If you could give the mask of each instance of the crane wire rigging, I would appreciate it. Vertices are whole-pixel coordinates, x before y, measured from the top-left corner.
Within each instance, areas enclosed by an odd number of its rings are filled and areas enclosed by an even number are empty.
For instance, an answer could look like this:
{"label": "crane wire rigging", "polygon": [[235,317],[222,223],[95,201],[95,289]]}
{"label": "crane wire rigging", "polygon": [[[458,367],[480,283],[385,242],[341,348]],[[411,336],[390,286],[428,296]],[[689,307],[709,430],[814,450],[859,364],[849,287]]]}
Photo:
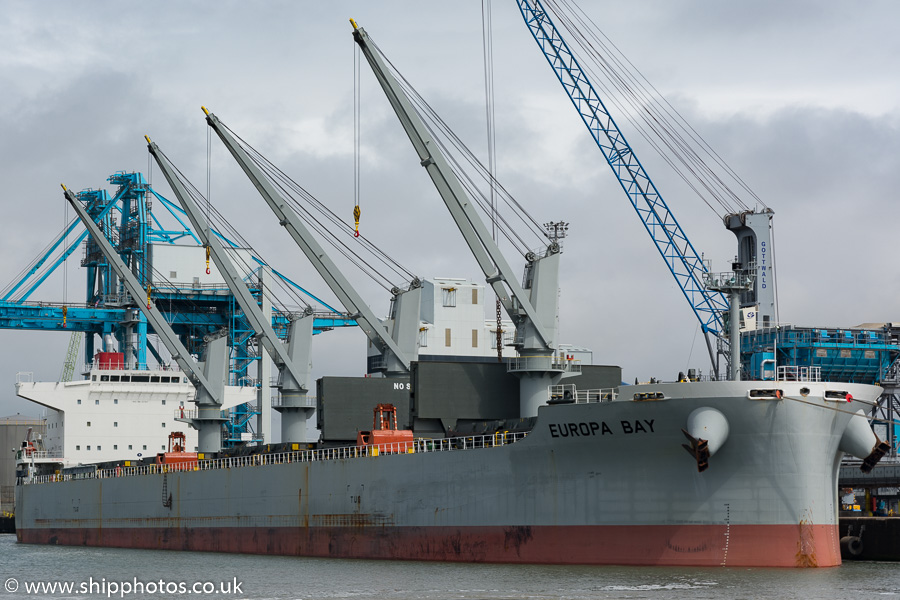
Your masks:
{"label": "crane wire rigging", "polygon": [[359,237],[359,223],[361,214],[360,201],[360,179],[361,123],[360,118],[361,114],[360,55],[361,51],[355,43],[353,44],[354,60],[353,80],[354,94],[353,119],[354,125],[354,206],[353,213],[355,224],[355,237]]}
{"label": "crane wire rigging", "polygon": [[[265,266],[270,267],[269,262],[264,259],[243,236],[224,216],[217,208],[205,199],[203,195],[166,155],[162,150],[157,148],[157,152],[167,160],[178,178],[198,206],[205,206],[207,211],[206,219],[210,226],[210,235],[215,235],[223,239],[236,240],[236,247],[249,250],[251,254],[257,257]],[[289,303],[284,297],[288,296],[293,303],[306,309],[310,308],[309,304],[300,293],[279,278],[261,278],[262,284],[262,289],[275,305],[288,310]],[[248,259],[246,254],[238,252],[229,252],[229,256],[233,263],[244,273],[252,273],[258,266],[255,262]],[[278,292],[272,286],[273,281],[282,291]],[[231,246],[230,242],[225,246]]]}
{"label": "crane wire rigging", "polygon": [[363,258],[360,252],[341,240],[340,236],[349,236],[357,241],[356,246],[367,252],[372,258],[377,260],[396,276],[409,281],[417,278],[411,271],[363,236],[354,236],[354,230],[324,204],[223,123],[222,126],[231,133],[251,159],[263,172],[269,180],[282,194],[285,200],[309,226],[319,232],[325,240],[360,270],[385,289],[391,291],[399,287],[381,271],[373,266],[372,260]]}
{"label": "crane wire rigging", "polygon": [[[488,168],[491,177],[490,186],[490,200],[492,235],[493,242],[497,243],[497,236],[496,175],[495,112],[493,66],[492,6],[491,0],[482,0],[482,21],[483,53],[485,89],[485,105],[487,140]],[[503,355],[502,306],[499,296],[495,294],[496,344],[498,362],[502,362]]]}
{"label": "crane wire rigging", "polygon": [[[568,32],[569,36],[590,60],[579,59],[580,66],[592,76],[595,84],[606,92],[608,99],[629,117],[633,126],[675,172],[719,217],[729,214],[751,209],[724,179],[730,178],[760,205],[765,206],[763,202],[743,180],[663,96],[573,0],[544,0],[547,9]],[[717,172],[702,156],[706,156],[719,168]],[[717,203],[724,213],[712,205]]]}
{"label": "crane wire rigging", "polygon": [[[396,79],[426,128],[444,154],[451,168],[468,194],[492,223],[496,223],[498,230],[522,256],[527,256],[537,244],[546,245],[548,235],[534,218],[528,212],[503,186],[477,158],[433,108],[417,91],[373,41],[369,39],[369,44],[380,54],[386,65]],[[513,218],[508,218],[498,211],[492,215],[490,200],[467,169],[462,166],[464,162],[477,173],[477,177],[489,186],[493,185],[498,196],[512,213],[525,227],[530,235],[537,241],[529,243],[510,222]]]}

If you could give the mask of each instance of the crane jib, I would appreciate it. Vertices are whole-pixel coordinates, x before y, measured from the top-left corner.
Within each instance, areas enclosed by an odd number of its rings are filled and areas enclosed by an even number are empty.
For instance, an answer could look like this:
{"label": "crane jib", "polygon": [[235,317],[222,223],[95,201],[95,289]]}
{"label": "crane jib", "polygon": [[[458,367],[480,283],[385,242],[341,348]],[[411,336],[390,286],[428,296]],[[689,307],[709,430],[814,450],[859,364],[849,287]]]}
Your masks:
{"label": "crane jib", "polygon": [[701,280],[706,270],[700,257],[690,242],[603,103],[539,0],[518,0],[520,11],[528,28],[610,166],[698,319],[704,331],[719,335],[723,332],[722,312],[727,310],[729,303],[723,294],[707,290]]}

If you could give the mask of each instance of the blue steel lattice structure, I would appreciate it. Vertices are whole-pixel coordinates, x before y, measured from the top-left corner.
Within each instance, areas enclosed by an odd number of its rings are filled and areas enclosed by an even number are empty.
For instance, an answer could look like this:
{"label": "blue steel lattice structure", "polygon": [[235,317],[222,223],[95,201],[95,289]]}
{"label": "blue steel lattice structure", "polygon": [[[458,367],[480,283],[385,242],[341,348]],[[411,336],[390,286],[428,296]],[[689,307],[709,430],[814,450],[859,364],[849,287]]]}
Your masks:
{"label": "blue steel lattice structure", "polygon": [[[133,368],[147,368],[147,351],[162,363],[162,359],[147,338],[147,333],[154,333],[134,303],[147,299],[133,299],[123,291],[103,254],[76,217],[51,243],[46,251],[29,265],[19,279],[7,286],[0,298],[0,329],[85,332],[84,365],[90,364],[97,350],[95,333],[105,351],[108,336],[114,337],[126,355],[126,363]],[[107,179],[118,188],[112,196],[105,190],[86,190],[77,194],[77,198],[101,228],[145,290],[153,278],[153,247],[157,244],[172,244],[190,237],[195,246],[201,243],[186,223],[182,209],[156,192],[140,173],[118,172]],[[252,334],[237,303],[225,285],[199,288],[173,284],[151,287],[150,297],[189,351],[200,354],[204,336],[228,328],[231,351],[231,383],[236,385],[247,381],[249,368],[260,356],[252,350]],[[35,301],[29,299],[42,283],[78,249],[85,242],[81,266],[85,267],[86,283],[85,301],[80,303]],[[357,324],[354,320],[336,310],[273,268],[274,275],[327,309],[315,314],[314,333]],[[235,443],[240,441],[257,409],[247,406],[235,409],[225,435],[225,440]],[[290,314],[273,306],[273,324],[280,337],[286,337]],[[172,229],[165,228],[151,209],[155,198],[179,225]],[[250,289],[258,298],[262,290],[251,276]],[[238,247],[234,243],[217,233],[227,246]],[[254,255],[253,259],[261,268],[265,262]]]}
{"label": "blue steel lattice structure", "polygon": [[722,312],[728,310],[729,302],[723,294],[707,290],[703,284],[702,275],[707,270],[703,262],[646,172],[630,146],[539,0],[517,0],[520,11],[531,33],[613,171],[649,234],[700,322],[704,332],[719,336],[723,334]]}

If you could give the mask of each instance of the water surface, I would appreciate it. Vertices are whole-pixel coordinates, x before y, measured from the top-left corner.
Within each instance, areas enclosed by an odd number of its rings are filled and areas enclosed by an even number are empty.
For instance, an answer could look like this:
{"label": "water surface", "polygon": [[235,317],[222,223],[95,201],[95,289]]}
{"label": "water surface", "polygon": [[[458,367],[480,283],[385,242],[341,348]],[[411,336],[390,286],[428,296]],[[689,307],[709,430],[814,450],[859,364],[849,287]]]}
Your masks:
{"label": "water surface", "polygon": [[[786,569],[545,566],[349,560],[75,547],[25,545],[16,543],[14,535],[0,535],[0,594],[7,598],[178,598],[183,597],[269,599],[273,600],[320,599],[386,600],[501,599],[646,599],[737,600],[762,598],[821,599],[900,598],[900,563],[849,563],[837,568],[804,570]],[[26,590],[26,586],[58,584],[55,592]],[[124,590],[128,583],[134,588],[138,583],[145,585],[144,591]],[[72,592],[60,592],[58,585],[72,583]],[[186,593],[167,593],[182,584]],[[221,584],[227,585],[228,593],[221,593]],[[206,590],[216,586],[215,593],[202,593]],[[239,592],[232,590],[236,581]]]}

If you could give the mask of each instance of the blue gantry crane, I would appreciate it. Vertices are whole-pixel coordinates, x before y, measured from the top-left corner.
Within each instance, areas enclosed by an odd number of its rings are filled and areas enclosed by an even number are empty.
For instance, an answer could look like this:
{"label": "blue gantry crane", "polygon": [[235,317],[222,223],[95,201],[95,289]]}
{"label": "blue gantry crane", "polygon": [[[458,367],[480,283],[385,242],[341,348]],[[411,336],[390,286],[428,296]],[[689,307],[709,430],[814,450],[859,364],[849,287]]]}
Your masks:
{"label": "blue gantry crane", "polygon": [[[225,328],[229,331],[231,383],[236,384],[246,379],[249,367],[260,355],[252,349],[253,331],[226,285],[186,283],[154,274],[153,255],[168,246],[187,245],[199,248],[202,258],[202,244],[188,225],[183,210],[153,189],[141,173],[117,172],[107,179],[117,189],[112,196],[105,190],[86,190],[76,194],[78,198],[158,307],[188,350],[199,353],[204,336]],[[0,293],[0,329],[85,332],[84,365],[92,363],[98,339],[103,351],[116,343],[130,368],[147,368],[147,352],[160,362],[164,359],[147,340],[148,333],[154,333],[133,303],[144,299],[133,299],[124,291],[99,248],[76,217],[20,275]],[[83,302],[35,301],[31,299],[42,283],[76,251],[85,242],[81,263],[86,273],[86,293]],[[355,321],[327,304],[273,268],[273,275],[325,308],[315,313],[314,332],[355,325]],[[225,441],[238,442],[248,432],[255,408],[247,406],[235,411]],[[283,308],[273,307],[273,327],[280,336],[286,336],[291,315]],[[166,209],[177,225],[172,228],[164,227],[152,209],[154,201]],[[216,232],[225,245],[236,249],[235,243]],[[251,254],[250,258],[260,269],[266,262]],[[261,290],[258,284],[250,287],[258,298]]]}

